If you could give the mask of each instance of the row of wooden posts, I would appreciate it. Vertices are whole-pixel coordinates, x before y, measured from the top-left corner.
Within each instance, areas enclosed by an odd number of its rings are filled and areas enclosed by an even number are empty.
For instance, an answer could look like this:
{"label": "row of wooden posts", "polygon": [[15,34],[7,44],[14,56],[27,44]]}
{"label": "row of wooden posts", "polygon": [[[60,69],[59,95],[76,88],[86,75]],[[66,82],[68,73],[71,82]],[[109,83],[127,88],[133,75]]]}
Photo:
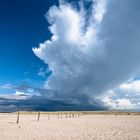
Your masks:
{"label": "row of wooden posts", "polygon": [[[80,117],[80,113],[69,113],[65,112],[67,113],[57,113],[57,119],[62,119],[62,115],[63,117],[65,114],[65,118],[75,118],[75,117],[79,118]],[[19,123],[20,115],[20,111],[18,111],[17,115],[17,119],[16,123],[18,124]],[[39,110],[37,117],[37,121],[41,120],[40,119],[41,112]],[[50,119],[50,115],[48,112],[48,121]]]}

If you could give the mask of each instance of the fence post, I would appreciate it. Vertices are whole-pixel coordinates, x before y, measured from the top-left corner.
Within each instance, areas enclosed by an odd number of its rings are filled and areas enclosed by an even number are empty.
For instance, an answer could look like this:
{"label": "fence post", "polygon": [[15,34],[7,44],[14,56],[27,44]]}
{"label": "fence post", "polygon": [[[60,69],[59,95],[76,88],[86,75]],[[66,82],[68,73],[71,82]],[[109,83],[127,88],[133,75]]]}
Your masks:
{"label": "fence post", "polygon": [[38,115],[37,121],[41,120],[40,119],[40,112],[39,110]]}
{"label": "fence post", "polygon": [[20,111],[18,108],[17,119],[16,123],[18,124],[19,123],[19,119]]}
{"label": "fence post", "polygon": [[74,113],[72,113],[72,118],[74,118]]}
{"label": "fence post", "polygon": [[69,112],[69,118],[71,118],[71,114]]}

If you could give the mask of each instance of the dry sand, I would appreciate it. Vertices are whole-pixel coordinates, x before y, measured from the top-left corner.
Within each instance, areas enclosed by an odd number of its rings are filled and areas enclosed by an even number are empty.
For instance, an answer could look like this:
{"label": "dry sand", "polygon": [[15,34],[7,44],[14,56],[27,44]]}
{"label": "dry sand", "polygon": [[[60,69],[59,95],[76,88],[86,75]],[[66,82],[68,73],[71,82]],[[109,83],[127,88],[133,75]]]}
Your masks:
{"label": "dry sand", "polygon": [[104,115],[106,114],[98,115],[100,114],[92,115],[82,115],[78,118],[79,117],[71,118],[66,118],[66,116],[65,115],[58,119],[58,117],[59,116],[50,114],[49,119],[47,114],[41,114],[39,123],[37,120],[37,114],[20,114],[20,120],[18,124],[16,124],[16,118],[17,114],[9,114],[1,113],[0,116],[0,140],[140,140],[140,115]]}

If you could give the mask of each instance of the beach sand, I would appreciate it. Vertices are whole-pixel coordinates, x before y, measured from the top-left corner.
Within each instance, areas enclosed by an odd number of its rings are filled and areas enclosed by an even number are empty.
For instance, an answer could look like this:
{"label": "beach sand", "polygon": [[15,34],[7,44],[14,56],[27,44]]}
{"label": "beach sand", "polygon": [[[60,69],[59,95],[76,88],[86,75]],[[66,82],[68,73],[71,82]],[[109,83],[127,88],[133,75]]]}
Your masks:
{"label": "beach sand", "polygon": [[107,115],[103,114],[101,115],[97,114],[93,115],[86,115],[74,116],[74,118],[66,118],[66,115],[59,115],[59,119],[57,114],[55,115],[51,114],[50,113],[49,118],[47,114],[42,114],[40,115],[40,119],[41,120],[37,121],[37,114],[20,114],[19,122],[17,125],[16,120],[17,114],[13,113],[0,113],[0,140],[140,140],[140,115]]}

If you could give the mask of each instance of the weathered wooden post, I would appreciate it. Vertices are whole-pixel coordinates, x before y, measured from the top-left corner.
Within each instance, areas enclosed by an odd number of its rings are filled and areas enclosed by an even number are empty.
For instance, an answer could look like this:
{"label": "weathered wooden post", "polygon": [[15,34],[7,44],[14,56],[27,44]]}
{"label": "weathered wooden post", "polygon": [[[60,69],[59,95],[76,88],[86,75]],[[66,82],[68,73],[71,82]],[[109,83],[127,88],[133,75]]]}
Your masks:
{"label": "weathered wooden post", "polygon": [[74,118],[74,113],[72,113],[72,118]]}
{"label": "weathered wooden post", "polygon": [[37,121],[41,120],[40,119],[40,112],[39,110],[38,115]]}
{"label": "weathered wooden post", "polygon": [[71,113],[70,111],[70,116],[69,116],[71,119]]}
{"label": "weathered wooden post", "polygon": [[80,115],[78,112],[78,119]]}
{"label": "weathered wooden post", "polygon": [[67,111],[66,113],[66,119],[67,117]]}
{"label": "weathered wooden post", "polygon": [[59,112],[57,118],[58,120],[59,118]]}
{"label": "weathered wooden post", "polygon": [[19,123],[19,119],[20,111],[18,108],[17,119],[16,123],[18,124]]}

